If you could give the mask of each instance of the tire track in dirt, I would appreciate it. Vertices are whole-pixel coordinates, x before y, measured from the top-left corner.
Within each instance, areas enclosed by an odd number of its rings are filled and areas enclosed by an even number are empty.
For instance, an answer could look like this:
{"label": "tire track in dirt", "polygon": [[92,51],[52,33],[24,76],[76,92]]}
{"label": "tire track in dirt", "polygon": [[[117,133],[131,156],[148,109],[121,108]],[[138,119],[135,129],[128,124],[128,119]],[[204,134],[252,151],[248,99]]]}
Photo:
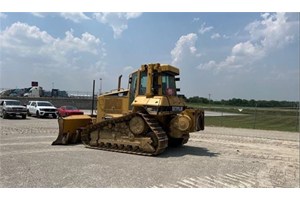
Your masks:
{"label": "tire track in dirt", "polygon": [[198,143],[201,142],[209,144],[215,146],[218,144],[218,146],[222,146],[220,153],[222,155],[238,156],[240,157],[257,159],[268,160],[274,160],[291,162],[295,162],[299,163],[299,141],[285,141],[273,139],[259,138],[253,138],[245,136],[221,135],[207,134],[200,135],[192,135],[190,141]]}
{"label": "tire track in dirt", "polygon": [[39,149],[25,150],[19,151],[15,150],[15,151],[4,152],[0,152],[0,157],[3,156],[21,155],[24,154],[34,154],[49,153],[68,152],[72,152],[87,151],[87,149],[82,147],[83,146],[76,148],[72,146],[72,147],[53,148],[45,149]]}
{"label": "tire track in dirt", "polygon": [[222,174],[206,176],[202,177],[190,177],[179,180],[174,183],[167,183],[151,186],[151,188],[249,188],[256,187],[258,186],[258,182],[256,180],[256,176],[254,172],[244,172],[242,173]]}
{"label": "tire track in dirt", "polygon": [[204,140],[208,141],[209,140],[213,140],[225,142],[229,142],[240,143],[245,144],[243,143],[260,144],[264,144],[276,146],[280,146],[290,148],[299,149],[299,141],[295,141],[278,139],[274,139],[258,137],[241,136],[217,134],[209,134],[205,133],[207,134],[193,134],[191,138],[191,140],[197,141],[198,140]]}
{"label": "tire track in dirt", "polygon": [[[211,147],[212,150],[219,153],[219,155],[225,159],[234,159],[241,160],[241,159],[260,163],[263,167],[258,170],[256,177],[256,184],[253,186],[262,187],[295,187],[296,184],[299,188],[299,141],[291,140],[285,140],[273,138],[266,138],[242,136],[217,134],[204,134],[200,135],[193,135],[191,138],[191,142],[197,143],[201,143],[207,147]],[[230,183],[227,187],[231,187]]]}
{"label": "tire track in dirt", "polygon": [[58,133],[58,129],[56,128],[51,128],[42,126],[28,127],[22,127],[18,128],[16,127],[12,127],[2,126],[1,129],[1,135],[21,134],[27,134],[31,133],[38,134],[53,134]]}

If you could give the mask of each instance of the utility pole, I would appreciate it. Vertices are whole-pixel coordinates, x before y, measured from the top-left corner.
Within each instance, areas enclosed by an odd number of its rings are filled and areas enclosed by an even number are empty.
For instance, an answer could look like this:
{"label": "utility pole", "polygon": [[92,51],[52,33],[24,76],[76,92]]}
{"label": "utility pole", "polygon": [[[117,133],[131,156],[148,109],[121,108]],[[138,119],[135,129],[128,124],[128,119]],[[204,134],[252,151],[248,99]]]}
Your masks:
{"label": "utility pole", "polygon": [[101,95],[102,91],[102,78],[100,78],[100,82],[99,95]]}
{"label": "utility pole", "polygon": [[95,90],[95,80],[93,80],[93,85],[92,98],[92,105],[91,116],[93,116],[94,106],[94,102],[95,98],[94,100]]}

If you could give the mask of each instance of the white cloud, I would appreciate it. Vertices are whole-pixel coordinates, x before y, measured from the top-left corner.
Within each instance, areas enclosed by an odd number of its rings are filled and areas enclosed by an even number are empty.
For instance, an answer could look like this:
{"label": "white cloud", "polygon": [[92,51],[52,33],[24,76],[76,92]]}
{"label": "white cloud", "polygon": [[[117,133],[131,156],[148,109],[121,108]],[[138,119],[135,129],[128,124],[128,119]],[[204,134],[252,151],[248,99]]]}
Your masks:
{"label": "white cloud", "polygon": [[36,12],[32,12],[31,14],[36,17],[43,18],[45,17],[45,14],[44,13]]}
{"label": "white cloud", "polygon": [[0,12],[0,19],[4,19],[7,18],[7,15],[3,13]]}
{"label": "white cloud", "polygon": [[221,35],[220,33],[214,33],[209,37],[213,40],[216,40],[221,38],[224,39],[228,39],[231,37],[225,34]]}
{"label": "white cloud", "polygon": [[3,50],[5,50],[5,48],[11,48],[19,50],[19,49],[32,47],[33,48],[42,44],[46,44],[54,40],[47,32],[43,31],[41,31],[38,27],[34,26],[30,26],[26,24],[20,22],[16,22],[2,32],[1,33],[1,39]]}
{"label": "white cloud", "polygon": [[197,50],[196,46],[196,42],[198,38],[196,34],[195,33],[191,33],[186,35],[181,36],[177,42],[176,43],[174,49],[173,48],[171,52],[172,60],[172,64],[175,65],[179,65],[183,60],[184,59],[185,61],[189,60],[189,62],[198,57],[200,57],[200,55]]}
{"label": "white cloud", "polygon": [[199,69],[210,69],[218,71],[226,69],[230,69],[243,68],[248,67],[256,61],[261,59],[274,50],[282,47],[294,40],[297,27],[297,23],[289,21],[284,13],[279,13],[273,14],[265,13],[261,15],[262,20],[257,20],[247,25],[244,29],[249,32],[250,39],[246,41],[235,44],[232,49],[231,54],[227,56],[225,60],[219,62],[212,60],[206,63],[203,63],[198,66]]}
{"label": "white cloud", "polygon": [[193,18],[193,22],[198,22],[200,19],[201,18]]}
{"label": "white cloud", "polygon": [[209,27],[205,26],[206,24],[207,23],[203,23],[201,26],[201,27],[198,32],[201,34],[205,34],[207,32],[211,31],[213,28],[213,26],[207,26]]}
{"label": "white cloud", "polygon": [[249,32],[252,41],[256,42],[260,42],[261,44],[266,50],[283,46],[288,43],[292,41],[294,37],[293,33],[295,30],[295,23],[288,21],[285,13],[280,13],[272,14],[266,13],[261,15],[262,19],[261,21],[255,21],[246,26],[245,30]]}
{"label": "white cloud", "polygon": [[229,39],[231,37],[225,34],[224,33],[222,37],[225,39]]}
{"label": "white cloud", "polygon": [[128,66],[124,67],[123,71],[128,72],[130,72],[134,70],[135,69],[131,66]]}
{"label": "white cloud", "polygon": [[221,37],[222,36],[218,33],[215,33],[211,35],[211,39],[217,39]]}
{"label": "white cloud", "polygon": [[39,29],[38,27],[29,25],[24,23],[17,22],[6,28],[0,35],[1,51],[2,55],[1,64],[2,72],[8,71],[17,72],[14,77],[8,77],[2,76],[1,78],[3,82],[8,82],[17,84],[18,81],[24,81],[24,79],[44,81],[42,80],[54,81],[56,85],[61,87],[59,88],[69,88],[84,89],[86,84],[85,79],[100,77],[101,74],[105,74],[105,65],[103,61],[106,54],[103,42],[95,36],[89,33],[84,33],[79,37],[75,37],[72,30],[66,32],[64,38],[55,38],[48,33]]}
{"label": "white cloud", "polygon": [[128,12],[126,13],[122,14],[124,13],[119,13],[119,16],[123,16],[121,15],[123,14],[127,20],[137,18],[141,16],[143,14],[139,12]]}
{"label": "white cloud", "polygon": [[121,37],[122,33],[128,28],[128,21],[131,19],[137,18],[141,16],[142,13],[109,13],[105,12],[103,13],[94,13],[94,17],[100,22],[104,24],[108,24],[113,30],[114,34],[114,38],[118,38]]}
{"label": "white cloud", "polygon": [[83,13],[81,12],[67,12],[65,13],[60,13],[60,15],[64,18],[68,20],[70,20],[76,23],[79,23],[85,20],[90,20],[90,18]]}

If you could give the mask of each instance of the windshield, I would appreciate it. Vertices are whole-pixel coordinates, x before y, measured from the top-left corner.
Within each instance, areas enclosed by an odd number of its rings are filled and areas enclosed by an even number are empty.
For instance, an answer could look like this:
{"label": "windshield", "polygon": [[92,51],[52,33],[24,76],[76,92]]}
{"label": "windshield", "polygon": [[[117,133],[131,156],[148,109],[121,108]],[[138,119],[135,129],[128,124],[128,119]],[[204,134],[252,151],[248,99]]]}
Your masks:
{"label": "windshield", "polygon": [[47,102],[38,102],[38,106],[53,106],[51,103]]}
{"label": "windshield", "polygon": [[162,91],[163,95],[167,95],[172,96],[176,95],[176,90],[175,77],[172,75],[165,73],[163,73],[162,76]]}
{"label": "windshield", "polygon": [[6,105],[20,105],[22,104],[18,101],[6,101]]}

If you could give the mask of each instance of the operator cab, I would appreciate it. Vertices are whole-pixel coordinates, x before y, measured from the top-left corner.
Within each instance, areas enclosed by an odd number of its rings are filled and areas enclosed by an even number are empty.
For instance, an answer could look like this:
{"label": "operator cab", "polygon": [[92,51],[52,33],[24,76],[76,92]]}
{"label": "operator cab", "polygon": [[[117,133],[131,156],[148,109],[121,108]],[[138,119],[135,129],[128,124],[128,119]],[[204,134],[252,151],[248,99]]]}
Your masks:
{"label": "operator cab", "polygon": [[154,64],[142,65],[140,69],[131,74],[129,78],[129,105],[130,111],[134,105],[138,107],[142,106],[147,108],[152,107],[171,106],[176,104],[176,106],[184,106],[182,101],[178,100],[177,91],[180,90],[176,86],[176,81],[181,80],[175,76],[179,75],[179,69],[170,65],[158,64]]}
{"label": "operator cab", "polygon": [[176,88],[176,81],[180,80],[174,76],[179,75],[179,70],[171,65],[150,64],[148,65],[142,65],[141,69],[131,74],[129,78],[129,83],[130,93],[132,97],[131,99],[133,100],[133,97],[141,95],[142,96],[152,97],[153,96],[176,96],[179,89]]}

